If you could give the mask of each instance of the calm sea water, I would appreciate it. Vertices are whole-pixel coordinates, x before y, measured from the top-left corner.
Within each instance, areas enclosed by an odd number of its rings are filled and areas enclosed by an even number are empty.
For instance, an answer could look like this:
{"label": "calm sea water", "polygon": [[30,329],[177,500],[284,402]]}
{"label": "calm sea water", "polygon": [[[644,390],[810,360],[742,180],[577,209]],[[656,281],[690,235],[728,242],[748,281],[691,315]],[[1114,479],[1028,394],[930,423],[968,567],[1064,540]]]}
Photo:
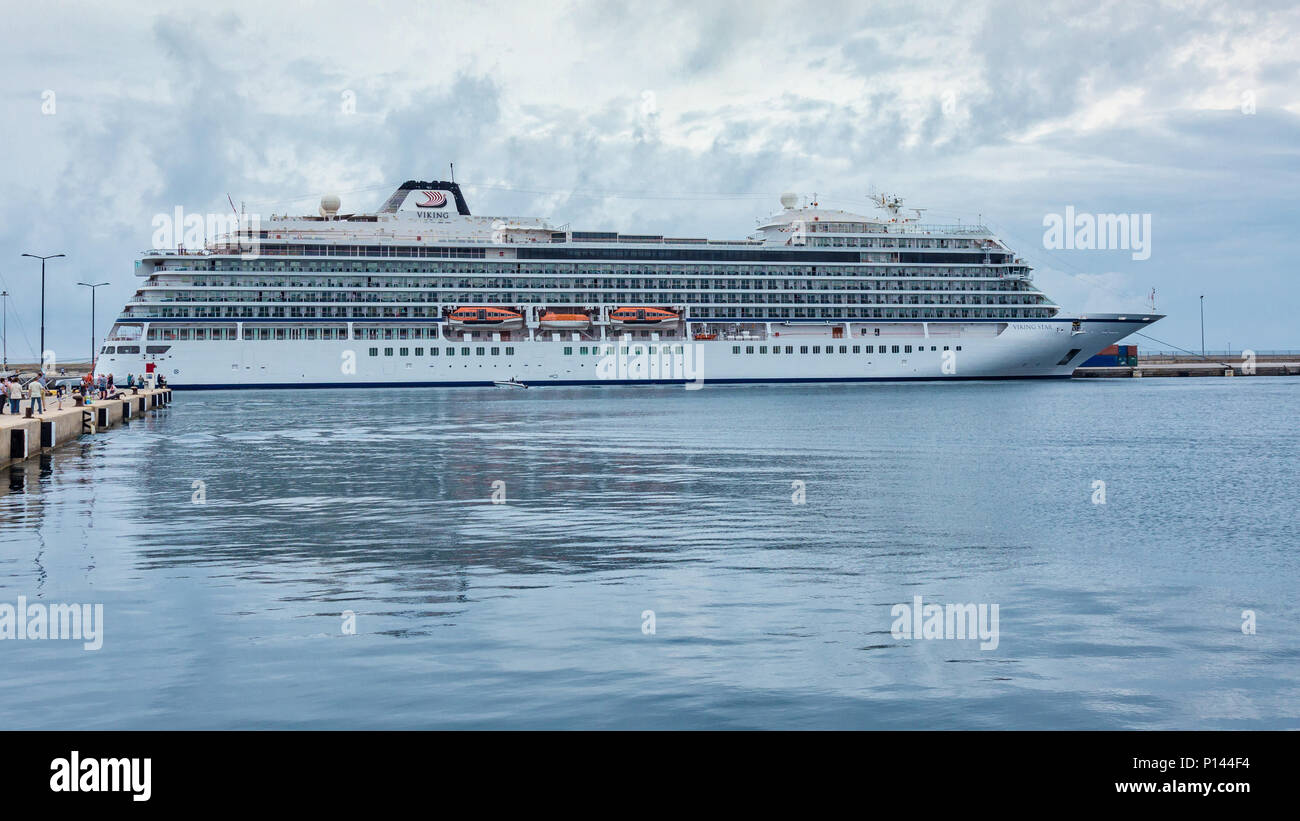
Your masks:
{"label": "calm sea water", "polygon": [[[0,728],[319,728],[488,727],[685,728],[1300,728],[1300,440],[1300,379],[1202,379],[927,385],[673,387],[177,393],[172,409],[12,469],[0,494],[0,602],[103,602],[104,647],[91,653],[72,641],[0,641]],[[1000,641],[994,651],[969,640],[895,640],[891,607],[920,595],[926,602],[998,604]],[[1256,634],[1243,634],[1243,610],[1256,612]],[[1105,481],[1106,504],[1094,504],[1094,481]],[[504,482],[505,504],[492,504],[493,482]],[[794,481],[804,482],[805,504],[794,504]],[[344,610],[355,613],[355,635],[345,631]]]}

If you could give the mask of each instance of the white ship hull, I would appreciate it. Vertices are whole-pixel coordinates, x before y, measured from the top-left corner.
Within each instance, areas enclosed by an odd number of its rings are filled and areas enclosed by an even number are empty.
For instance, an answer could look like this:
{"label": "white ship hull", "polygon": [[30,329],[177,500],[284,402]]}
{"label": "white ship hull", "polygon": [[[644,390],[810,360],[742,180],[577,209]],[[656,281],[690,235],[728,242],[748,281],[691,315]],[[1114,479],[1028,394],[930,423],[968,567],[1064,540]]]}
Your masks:
{"label": "white ship hull", "polygon": [[[165,354],[104,354],[95,372],[112,374],[119,385],[131,374],[142,375],[150,364],[176,389],[211,389],[404,386],[487,386],[512,378],[530,385],[811,382],[1066,378],[1090,356],[1161,317],[1093,316],[1080,319],[1076,331],[1072,317],[994,323],[934,322],[881,327],[881,335],[854,323],[843,337],[834,337],[831,324],[781,328],[767,339],[665,340],[476,340],[168,341]],[[439,356],[429,355],[430,346],[440,348]]]}

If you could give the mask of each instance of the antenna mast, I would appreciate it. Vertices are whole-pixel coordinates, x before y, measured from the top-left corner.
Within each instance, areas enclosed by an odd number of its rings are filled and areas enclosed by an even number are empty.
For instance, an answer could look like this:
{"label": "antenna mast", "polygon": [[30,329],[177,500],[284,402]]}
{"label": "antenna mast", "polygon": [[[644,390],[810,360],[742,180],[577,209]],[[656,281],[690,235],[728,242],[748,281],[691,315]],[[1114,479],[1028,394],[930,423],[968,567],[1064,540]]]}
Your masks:
{"label": "antenna mast", "polygon": [[870,200],[879,208],[886,211],[893,217],[896,221],[903,207],[902,199],[898,196],[885,193],[878,193],[873,190],[868,196]]}

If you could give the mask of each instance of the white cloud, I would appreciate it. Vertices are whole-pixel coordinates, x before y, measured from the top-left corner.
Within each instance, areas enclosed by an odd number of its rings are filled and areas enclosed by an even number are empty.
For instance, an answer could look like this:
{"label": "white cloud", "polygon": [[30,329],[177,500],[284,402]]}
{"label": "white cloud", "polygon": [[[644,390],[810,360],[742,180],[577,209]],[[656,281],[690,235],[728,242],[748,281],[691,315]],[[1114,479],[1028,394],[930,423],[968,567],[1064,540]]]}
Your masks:
{"label": "white cloud", "polygon": [[[1250,327],[1271,347],[1294,345],[1292,311],[1259,316],[1247,306],[1295,299],[1289,258],[1278,248],[1276,219],[1295,215],[1300,69],[1290,47],[1300,30],[1300,10],[1203,5],[1180,9],[1084,3],[900,6],[775,3],[674,3],[626,8],[606,3],[233,3],[195,13],[161,1],[118,6],[29,4],[8,10],[10,48],[0,53],[0,106],[12,159],[0,169],[0,272],[30,327],[35,326],[36,283],[18,253],[67,251],[67,270],[51,278],[51,336],[80,350],[86,313],[70,283],[90,275],[113,281],[100,300],[121,303],[133,292],[132,259],[147,242],[151,215],[179,206],[200,211],[226,209],[225,197],[309,212],[323,191],[343,192],[344,210],[373,207],[404,178],[438,176],[455,160],[460,180],[499,186],[474,189],[474,211],[545,215],[576,225],[732,237],[744,235],[773,202],[726,195],[796,190],[860,209],[869,187],[897,190],[937,219],[986,217],[1028,254],[1040,235],[1042,214],[1071,204],[1091,212],[1152,212],[1160,246],[1151,261],[1084,275],[1039,270],[1039,282],[1062,306],[1091,311],[1128,309],[1154,285],[1163,293],[1232,287],[1242,306],[1223,323]],[[1249,249],[1249,275],[1224,284],[1225,236]],[[1194,334],[1196,319],[1179,313],[1160,325],[1167,335]],[[1242,88],[1255,91],[1259,113],[1247,117],[1236,110]],[[40,91],[58,91],[58,115],[40,115]],[[598,192],[651,192],[659,198],[600,197]],[[344,89],[355,94],[356,114],[339,111]],[[643,116],[643,93],[653,93],[654,117]]]}

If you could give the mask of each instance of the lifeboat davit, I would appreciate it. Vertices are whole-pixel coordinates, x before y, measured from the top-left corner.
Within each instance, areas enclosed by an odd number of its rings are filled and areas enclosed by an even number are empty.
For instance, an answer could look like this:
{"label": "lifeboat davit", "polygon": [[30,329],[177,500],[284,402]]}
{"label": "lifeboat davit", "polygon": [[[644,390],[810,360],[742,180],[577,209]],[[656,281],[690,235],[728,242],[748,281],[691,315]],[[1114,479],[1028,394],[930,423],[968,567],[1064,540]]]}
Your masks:
{"label": "lifeboat davit", "polygon": [[679,316],[674,312],[659,308],[647,307],[622,307],[610,312],[610,319],[615,326],[636,327],[665,327],[675,325],[679,320]]}
{"label": "lifeboat davit", "polygon": [[459,307],[448,316],[449,326],[456,328],[486,328],[510,330],[518,329],[524,327],[524,317],[518,312],[498,307],[475,307]]}
{"label": "lifeboat davit", "polygon": [[547,311],[540,318],[540,328],[550,330],[577,330],[586,329],[591,323],[589,316],[581,313],[560,313]]}

